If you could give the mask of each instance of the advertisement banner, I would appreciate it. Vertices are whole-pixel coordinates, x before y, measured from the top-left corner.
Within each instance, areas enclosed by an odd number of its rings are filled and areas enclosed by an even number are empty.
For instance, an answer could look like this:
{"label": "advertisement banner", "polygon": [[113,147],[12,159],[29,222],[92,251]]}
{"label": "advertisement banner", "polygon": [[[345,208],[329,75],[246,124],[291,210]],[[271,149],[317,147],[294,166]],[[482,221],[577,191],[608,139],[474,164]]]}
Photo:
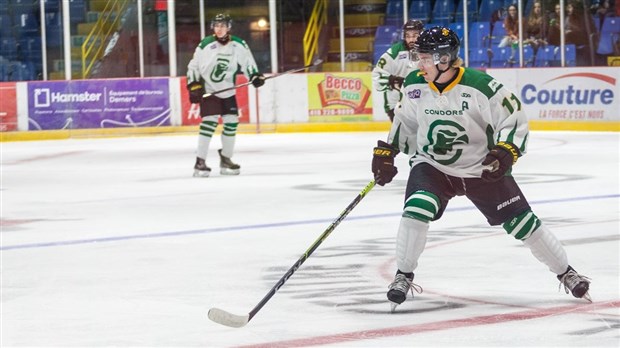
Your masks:
{"label": "advertisement banner", "polygon": [[620,121],[620,69],[616,68],[594,67],[587,68],[581,68],[517,69],[488,69],[487,73],[494,77],[518,96],[529,119],[538,120],[561,121]]}
{"label": "advertisement banner", "polygon": [[16,92],[16,82],[0,82],[0,132],[15,131],[17,130],[17,115]]}
{"label": "advertisement banner", "polygon": [[[189,93],[186,87],[187,83],[186,77],[182,77],[180,78],[182,121],[182,125],[196,125],[201,123],[200,110],[199,104],[191,104],[189,100]],[[237,88],[236,93],[236,98],[239,115],[239,123],[249,123],[249,100],[248,96],[249,90],[248,86]],[[248,79],[242,74],[238,74],[236,77],[236,85],[248,82]],[[221,124],[221,117],[219,121]]]}
{"label": "advertisement banner", "polygon": [[370,73],[345,73],[316,73],[308,74],[308,113],[310,122],[339,122],[362,121],[371,121],[373,113],[371,91],[372,82]]}
{"label": "advertisement banner", "polygon": [[130,127],[147,127],[170,126],[170,118],[169,84],[167,78],[148,78],[146,79],[124,79],[28,82],[28,88],[29,130],[36,130],[101,128]]}

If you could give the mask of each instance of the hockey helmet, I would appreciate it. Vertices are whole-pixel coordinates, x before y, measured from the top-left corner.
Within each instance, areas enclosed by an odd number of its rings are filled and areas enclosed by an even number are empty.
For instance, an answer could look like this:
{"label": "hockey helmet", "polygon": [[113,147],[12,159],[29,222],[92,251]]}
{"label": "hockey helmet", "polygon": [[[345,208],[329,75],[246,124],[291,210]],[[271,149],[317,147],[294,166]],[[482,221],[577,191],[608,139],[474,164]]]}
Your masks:
{"label": "hockey helmet", "polygon": [[216,23],[225,23],[229,31],[231,29],[232,25],[232,20],[230,16],[227,14],[221,13],[219,14],[218,14],[212,19],[211,24],[211,29],[213,29]]}
{"label": "hockey helmet", "polygon": [[409,19],[403,26],[402,30],[404,32],[408,30],[415,30],[420,31],[420,32],[424,30],[424,26],[423,22],[419,20]]}
{"label": "hockey helmet", "polygon": [[[416,39],[420,32],[424,30],[424,25],[421,21],[409,19],[403,26],[402,37],[403,43],[408,50],[412,50]],[[410,33],[408,38],[407,31],[412,31],[415,33]]]}
{"label": "hockey helmet", "polygon": [[414,44],[414,49],[416,53],[425,53],[432,54],[434,64],[445,63],[451,64],[458,59],[458,54],[460,46],[460,40],[454,31],[446,27],[435,26],[422,32]]}

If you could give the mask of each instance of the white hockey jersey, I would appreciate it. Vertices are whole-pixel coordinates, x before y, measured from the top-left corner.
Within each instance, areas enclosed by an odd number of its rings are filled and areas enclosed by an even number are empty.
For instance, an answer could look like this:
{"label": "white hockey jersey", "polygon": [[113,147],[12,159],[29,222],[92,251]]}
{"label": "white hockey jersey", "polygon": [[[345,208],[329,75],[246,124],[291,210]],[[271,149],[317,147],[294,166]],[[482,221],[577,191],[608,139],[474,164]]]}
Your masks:
{"label": "white hockey jersey", "polygon": [[397,90],[390,90],[388,84],[388,79],[390,75],[405,77],[411,72],[417,68],[417,61],[412,60],[411,54],[402,41],[391,46],[379,59],[372,71],[373,88],[378,91],[384,92],[384,107],[386,112],[389,110],[394,109],[400,99],[400,92]]}
{"label": "white hockey jersey", "polygon": [[458,177],[480,177],[484,168],[481,164],[491,148],[500,140],[515,144],[523,155],[526,151],[528,135],[528,122],[519,99],[489,75],[478,70],[460,67],[455,80],[440,93],[433,83],[427,83],[417,70],[407,76],[402,91],[401,107],[395,110],[395,117],[388,138],[388,142],[403,152],[412,156],[411,160],[412,166],[422,162],[428,163],[446,174]]}
{"label": "white hockey jersey", "polygon": [[[204,38],[197,47],[191,60],[188,65],[187,78],[187,84],[194,82],[201,82],[206,93],[210,93],[219,90],[235,86],[235,76],[239,70],[249,78],[253,75],[258,74],[258,69],[253,56],[248,46],[245,41],[235,36],[231,35],[231,39],[224,45],[217,41],[215,35],[211,35]],[[235,94],[235,89],[217,94],[218,98],[227,98]]]}

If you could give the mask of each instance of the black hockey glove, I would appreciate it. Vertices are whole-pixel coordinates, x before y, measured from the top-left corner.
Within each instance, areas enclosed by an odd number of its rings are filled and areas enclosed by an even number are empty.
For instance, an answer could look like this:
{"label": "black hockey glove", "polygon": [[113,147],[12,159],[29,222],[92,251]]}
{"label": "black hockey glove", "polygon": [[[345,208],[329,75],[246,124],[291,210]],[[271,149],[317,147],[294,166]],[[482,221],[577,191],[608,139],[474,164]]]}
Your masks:
{"label": "black hockey glove", "polygon": [[264,85],[265,81],[265,79],[264,75],[260,74],[256,74],[251,76],[250,80],[252,84],[255,88],[258,88]]}
{"label": "black hockey glove", "polygon": [[517,160],[520,155],[521,155],[519,149],[514,144],[506,142],[500,141],[495,146],[487,155],[482,163],[485,166],[491,166],[490,170],[484,169],[481,178],[487,182],[495,182],[501,179]]}
{"label": "black hockey glove", "polygon": [[392,146],[380,140],[379,140],[376,147],[373,149],[372,172],[373,172],[375,181],[378,185],[383,186],[391,181],[397,173],[398,171],[394,164],[394,159],[399,151]]}
{"label": "black hockey glove", "polygon": [[401,87],[404,81],[404,78],[402,77],[397,76],[393,75],[390,75],[388,79],[388,84],[391,90],[400,90]]}
{"label": "black hockey glove", "polygon": [[187,87],[187,88],[189,92],[189,98],[191,103],[199,103],[201,102],[203,98],[204,90],[201,83],[197,82],[191,82]]}

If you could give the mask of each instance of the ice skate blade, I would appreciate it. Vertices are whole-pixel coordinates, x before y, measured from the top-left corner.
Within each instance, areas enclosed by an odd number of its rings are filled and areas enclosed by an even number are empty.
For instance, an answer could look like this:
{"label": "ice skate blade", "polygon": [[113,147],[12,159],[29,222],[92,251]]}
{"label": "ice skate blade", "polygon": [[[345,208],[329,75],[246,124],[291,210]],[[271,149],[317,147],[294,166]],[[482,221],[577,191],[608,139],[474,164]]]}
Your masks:
{"label": "ice skate blade", "polygon": [[220,174],[223,175],[239,175],[240,173],[240,169],[220,168]]}
{"label": "ice skate blade", "polygon": [[589,293],[590,292],[586,292],[583,296],[582,298],[590,302],[591,303],[593,302]]}
{"label": "ice skate blade", "polygon": [[193,177],[209,177],[210,173],[210,171],[202,171],[194,169]]}
{"label": "ice skate blade", "polygon": [[390,304],[391,308],[390,312],[393,313],[395,313],[396,309],[396,308],[398,305],[398,304],[391,302]]}

